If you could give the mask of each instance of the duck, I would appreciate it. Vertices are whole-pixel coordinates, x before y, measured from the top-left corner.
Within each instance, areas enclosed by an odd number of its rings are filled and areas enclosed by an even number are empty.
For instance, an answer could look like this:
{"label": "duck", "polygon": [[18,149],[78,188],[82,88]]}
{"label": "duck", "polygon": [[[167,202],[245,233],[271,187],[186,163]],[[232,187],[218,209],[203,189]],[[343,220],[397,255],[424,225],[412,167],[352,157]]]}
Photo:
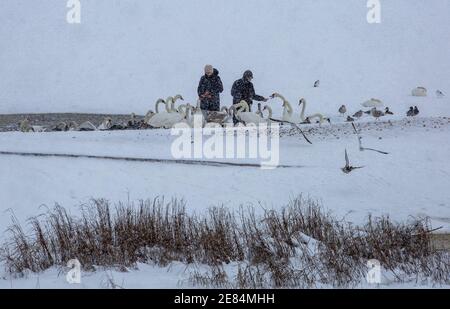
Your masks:
{"label": "duck", "polygon": [[421,97],[426,97],[427,95],[427,89],[424,87],[417,87],[412,90],[412,96]]}
{"label": "duck", "polygon": [[129,129],[134,129],[138,127],[138,121],[135,113],[131,113],[130,117],[126,124],[126,128]]}
{"label": "duck", "polygon": [[411,106],[407,112],[407,116],[410,117],[416,116],[414,114],[414,108]]}
{"label": "duck", "polygon": [[420,115],[419,114],[420,112],[417,106],[415,106],[413,112],[414,110],[414,116]]}
{"label": "duck", "polygon": [[341,169],[345,174],[349,174],[350,173],[354,170],[363,168],[362,166],[360,167],[354,167],[350,165],[348,154],[346,148],[345,151],[345,160],[346,164],[345,167],[341,168]]}
{"label": "duck", "polygon": [[352,117],[357,118],[358,118],[358,119],[362,117],[364,113],[362,110],[359,110],[359,111],[355,113]]}
{"label": "duck", "polygon": [[[207,121],[210,123],[215,123],[222,124],[226,122],[230,116],[228,107],[224,106],[219,110],[221,111],[216,111],[208,112],[208,114]],[[261,118],[261,116],[257,111],[256,115],[257,113]],[[194,110],[197,111],[197,108]]]}
{"label": "duck", "polygon": [[389,107],[386,107],[385,110],[384,114],[385,113],[387,115],[394,115],[394,113],[390,111]]}
{"label": "duck", "polygon": [[371,110],[371,114],[377,121],[380,117],[385,116],[384,112],[381,111],[376,109],[376,107],[375,107]]}
{"label": "duck", "polygon": [[341,115],[342,116],[343,116],[347,113],[347,109],[345,105],[343,105],[338,109],[340,110],[338,110]]}

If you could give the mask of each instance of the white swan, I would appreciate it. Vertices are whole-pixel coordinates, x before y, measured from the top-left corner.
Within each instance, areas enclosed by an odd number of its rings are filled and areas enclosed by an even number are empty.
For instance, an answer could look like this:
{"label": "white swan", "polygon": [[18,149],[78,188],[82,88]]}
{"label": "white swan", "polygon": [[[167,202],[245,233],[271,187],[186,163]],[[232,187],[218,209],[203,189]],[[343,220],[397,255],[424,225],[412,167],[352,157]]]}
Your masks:
{"label": "white swan", "polygon": [[384,105],[382,101],[378,99],[372,98],[371,99],[363,103],[362,104],[363,107],[371,108],[376,107],[382,107]]}
{"label": "white swan", "polygon": [[67,131],[69,130],[69,126],[64,122],[59,122],[58,124],[54,126],[51,130],[54,131],[59,131],[57,132],[63,131]]}
{"label": "white swan", "polygon": [[156,101],[155,106],[155,112],[158,113],[159,113],[159,105],[161,104],[165,104],[165,101],[161,98],[160,98]]}
{"label": "white swan", "polygon": [[99,126],[97,129],[102,131],[109,130],[110,130],[113,124],[112,123],[112,119],[110,117],[106,117],[103,121]]}
{"label": "white swan", "polygon": [[155,114],[156,113],[151,110],[149,110],[145,116],[144,119],[144,123],[147,124],[148,124],[148,123],[150,120]]}
{"label": "white swan", "polygon": [[421,97],[426,97],[427,95],[427,89],[424,87],[417,87],[412,90],[412,96]]}
{"label": "white swan", "polygon": [[182,113],[185,113],[185,119],[182,120],[181,123],[185,123],[191,127],[192,128],[194,128],[197,123],[194,123],[195,119],[201,119],[200,125],[202,129],[205,126],[206,122],[203,113],[200,108],[194,107],[188,103],[185,105],[186,106],[182,105],[178,108],[180,109]]}
{"label": "white swan", "polygon": [[275,93],[270,96],[270,98],[280,98],[283,102],[283,106],[282,104],[283,110],[282,119],[283,121],[297,123],[303,121],[299,115],[294,115],[294,112],[292,106],[285,98],[285,97],[278,93]]}
{"label": "white swan", "polygon": [[302,122],[311,123],[311,120],[317,118],[318,118],[320,124],[321,124],[326,121],[330,122],[330,119],[326,117],[322,114],[320,113],[316,113],[305,117],[306,104],[307,104],[305,99],[303,98],[302,97],[299,101],[299,105],[302,105],[302,110],[300,116],[300,120],[301,118]]}
{"label": "white swan", "polygon": [[70,121],[68,125],[68,130],[71,131],[76,131],[78,127],[78,124],[74,121]]}
{"label": "white swan", "polygon": [[76,130],[79,131],[96,131],[97,129],[91,122],[87,121],[79,125]]}
{"label": "white swan", "polygon": [[181,95],[177,95],[173,97],[171,96],[169,96],[166,100],[167,103],[170,104],[169,107],[170,112],[178,112],[178,109],[176,108],[175,107],[176,102],[179,100],[185,101],[184,100],[184,99]]}
{"label": "white swan", "polygon": [[180,123],[181,122],[185,119],[187,114],[186,107],[185,105],[179,107],[179,109],[175,112],[170,112],[167,101],[163,103],[166,105],[166,112],[164,113],[157,113],[153,115],[150,119],[147,124],[154,128],[172,128],[176,123]]}
{"label": "white swan", "polygon": [[[159,128],[163,127],[164,123],[164,119],[167,118],[169,113],[170,113],[170,109],[168,103],[164,100],[160,98],[156,101],[155,105],[155,109],[156,113],[152,116],[147,118],[145,122],[146,124],[151,126],[155,128]],[[165,105],[165,110],[164,112],[160,112],[159,107],[160,103]],[[171,105],[171,100],[170,103]]]}
{"label": "white swan", "polygon": [[268,120],[260,117],[260,116],[255,113],[249,112],[249,107],[247,102],[243,100],[239,103],[234,105],[230,108],[234,113],[235,117],[240,121],[247,125],[248,124],[252,123],[254,124],[267,123]]}

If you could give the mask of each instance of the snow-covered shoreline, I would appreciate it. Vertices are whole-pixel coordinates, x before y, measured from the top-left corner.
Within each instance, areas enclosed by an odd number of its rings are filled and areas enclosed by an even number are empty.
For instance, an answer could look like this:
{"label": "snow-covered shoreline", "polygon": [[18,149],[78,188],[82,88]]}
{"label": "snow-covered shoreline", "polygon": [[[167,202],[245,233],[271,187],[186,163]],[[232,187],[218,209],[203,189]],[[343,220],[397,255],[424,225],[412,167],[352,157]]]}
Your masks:
{"label": "snow-covered shoreline", "polygon": [[[4,176],[0,180],[3,191],[1,198],[2,210],[13,209],[19,217],[35,215],[40,205],[59,203],[67,207],[74,207],[91,198],[104,198],[117,201],[127,198],[144,199],[162,195],[187,199],[189,205],[197,209],[222,204],[234,207],[247,203],[262,203],[275,208],[298,194],[308,195],[323,202],[324,206],[352,221],[362,221],[369,213],[380,214],[390,214],[396,219],[406,219],[410,216],[430,216],[434,226],[444,226],[446,231],[450,231],[450,196],[447,189],[450,185],[450,167],[447,161],[450,154],[450,146],[447,142],[450,134],[450,124],[447,118],[419,119],[387,122],[375,122],[360,125],[365,145],[389,152],[387,156],[367,151],[360,153],[357,139],[350,124],[319,126],[315,125],[305,130],[313,142],[310,146],[292,129],[287,128],[280,142],[280,164],[304,166],[299,169],[278,169],[271,171],[233,167],[224,168],[201,166],[178,166],[132,162],[112,162],[99,160],[52,158],[35,158],[11,156],[0,156]],[[25,134],[18,132],[0,134],[1,151],[14,151],[126,156],[148,158],[171,158],[170,144],[174,137],[166,130],[147,130],[143,131],[36,133]],[[342,175],[340,168],[344,165],[344,149],[349,151],[351,161],[366,167],[350,175]],[[4,227],[8,222],[8,216],[3,216],[1,222]],[[255,162],[250,159],[232,161]]]}

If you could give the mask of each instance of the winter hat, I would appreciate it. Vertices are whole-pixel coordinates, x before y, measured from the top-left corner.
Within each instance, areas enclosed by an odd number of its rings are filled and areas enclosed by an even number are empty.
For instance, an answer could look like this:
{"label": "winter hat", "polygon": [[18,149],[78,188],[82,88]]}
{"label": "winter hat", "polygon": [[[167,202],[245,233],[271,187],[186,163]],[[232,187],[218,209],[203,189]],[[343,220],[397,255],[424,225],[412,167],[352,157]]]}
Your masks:
{"label": "winter hat", "polygon": [[213,70],[213,66],[211,65],[206,65],[204,69],[205,73],[211,72],[212,74]]}
{"label": "winter hat", "polygon": [[244,72],[243,77],[243,78],[247,80],[251,78],[253,78],[253,74],[252,71],[248,70]]}

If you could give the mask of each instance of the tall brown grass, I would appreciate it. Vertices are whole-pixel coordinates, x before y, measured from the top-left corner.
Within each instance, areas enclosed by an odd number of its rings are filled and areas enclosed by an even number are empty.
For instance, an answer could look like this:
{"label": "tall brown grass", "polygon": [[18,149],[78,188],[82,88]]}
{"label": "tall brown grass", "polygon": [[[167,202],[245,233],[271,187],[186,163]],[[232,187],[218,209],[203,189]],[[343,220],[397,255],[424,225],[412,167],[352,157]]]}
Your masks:
{"label": "tall brown grass", "polygon": [[[163,198],[132,203],[120,203],[113,206],[106,200],[94,200],[82,207],[80,216],[74,216],[58,204],[46,213],[30,219],[26,231],[15,218],[8,230],[10,237],[3,245],[1,257],[9,273],[19,276],[27,271],[40,272],[54,266],[62,266],[72,259],[77,258],[85,270],[93,270],[96,266],[113,267],[129,267],[141,263],[151,263],[162,266],[178,261],[191,265],[209,265],[209,273],[192,272],[191,284],[214,287],[262,288],[309,287],[327,285],[342,287],[358,284],[367,272],[366,262],[370,259],[378,259],[384,268],[395,275],[397,281],[426,278],[437,284],[450,284],[450,253],[435,249],[431,244],[429,221],[416,219],[406,223],[395,223],[387,217],[374,218],[370,216],[364,225],[356,226],[337,220],[314,200],[305,199],[300,196],[278,211],[257,212],[251,207],[233,211],[223,207],[212,208],[202,215],[188,213],[184,201],[174,199],[167,201]],[[236,275],[231,279],[223,267],[231,262],[239,265]]]}

